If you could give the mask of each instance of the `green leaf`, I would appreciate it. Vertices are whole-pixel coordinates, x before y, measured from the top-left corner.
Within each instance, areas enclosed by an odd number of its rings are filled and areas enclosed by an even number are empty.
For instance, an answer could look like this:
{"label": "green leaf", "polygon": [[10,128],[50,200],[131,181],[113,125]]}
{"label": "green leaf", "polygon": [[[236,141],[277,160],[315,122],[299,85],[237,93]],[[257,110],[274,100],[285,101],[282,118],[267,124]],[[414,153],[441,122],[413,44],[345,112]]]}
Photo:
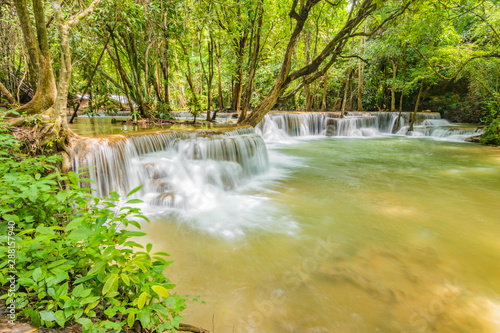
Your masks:
{"label": "green leaf", "polygon": [[151,252],[153,245],[150,243],[148,243],[146,247],[146,250],[149,254]]}
{"label": "green leaf", "polygon": [[49,321],[51,322],[56,320],[56,315],[51,311],[40,311],[40,315],[41,319],[45,321]]}
{"label": "green leaf", "polygon": [[15,215],[5,214],[3,216],[2,214],[2,218],[6,221],[10,221],[19,222],[19,217]]}
{"label": "green leaf", "polygon": [[136,237],[148,235],[146,233],[138,231],[132,231],[122,230],[122,234],[123,236],[132,237]]}
{"label": "green leaf", "polygon": [[135,320],[135,314],[131,313],[128,315],[127,322],[128,326],[131,328],[133,327]]}
{"label": "green leaf", "polygon": [[128,204],[138,204],[143,202],[142,200],[138,199],[133,199],[129,200],[125,203]]}
{"label": "green leaf", "polygon": [[104,311],[104,314],[110,318],[114,317],[116,315],[117,311],[113,308],[109,308]]}
{"label": "green leaf", "polygon": [[83,305],[95,302],[96,301],[101,298],[98,296],[90,296],[92,297],[88,297],[84,299],[80,302],[80,305]]}
{"label": "green leaf", "polygon": [[123,282],[128,286],[130,286],[130,280],[128,276],[126,274],[122,273],[120,275],[122,279]]}
{"label": "green leaf", "polygon": [[84,288],[83,285],[79,284],[81,285],[79,285],[75,288],[73,289],[72,294],[75,297],[81,297],[82,292]]}
{"label": "green leaf", "polygon": [[41,325],[41,320],[39,315],[38,312],[31,308],[29,314],[32,324],[33,325],[36,327],[40,327]]}
{"label": "green leaf", "polygon": [[159,295],[165,297],[169,297],[170,294],[169,293],[167,289],[161,286],[156,285],[151,287],[153,291],[154,291]]}
{"label": "green leaf", "polygon": [[59,300],[62,296],[66,296],[68,291],[68,284],[67,282],[57,288],[54,299]]}
{"label": "green leaf", "polygon": [[91,275],[89,276],[88,274],[87,276],[81,277],[75,280],[73,284],[77,284],[94,278],[95,277]]}
{"label": "green leaf", "polygon": [[137,192],[143,188],[143,185],[141,185],[132,190],[127,194],[127,198],[128,197]]}
{"label": "green leaf", "polygon": [[68,231],[72,230],[78,227],[84,220],[83,216],[78,218],[74,219],[66,226],[65,230]]}
{"label": "green leaf", "polygon": [[41,278],[42,274],[42,270],[39,266],[38,268],[36,268],[33,272],[32,276],[35,282],[38,282]]}
{"label": "green leaf", "polygon": [[142,309],[144,306],[148,296],[148,293],[144,292],[139,296],[138,300],[138,304],[137,302],[138,309]]}
{"label": "green leaf", "polygon": [[152,255],[169,256],[171,255],[165,252],[157,252]]}
{"label": "green leaf", "polygon": [[79,323],[86,329],[89,330],[93,327],[92,321],[88,318],[80,318],[75,321]]}
{"label": "green leaf", "polygon": [[89,276],[99,271],[107,262],[103,261],[99,261],[91,268],[87,274],[87,276]]}
{"label": "green leaf", "polygon": [[118,282],[118,275],[116,274],[112,274],[107,280],[102,290],[102,294],[105,295],[114,288],[117,288]]}
{"label": "green leaf", "polygon": [[64,327],[66,320],[63,311],[60,310],[55,313],[56,321],[59,326]]}
{"label": "green leaf", "polygon": [[92,303],[87,306],[84,312],[85,314],[89,313],[90,309],[91,310],[99,304],[99,300],[96,301]]}

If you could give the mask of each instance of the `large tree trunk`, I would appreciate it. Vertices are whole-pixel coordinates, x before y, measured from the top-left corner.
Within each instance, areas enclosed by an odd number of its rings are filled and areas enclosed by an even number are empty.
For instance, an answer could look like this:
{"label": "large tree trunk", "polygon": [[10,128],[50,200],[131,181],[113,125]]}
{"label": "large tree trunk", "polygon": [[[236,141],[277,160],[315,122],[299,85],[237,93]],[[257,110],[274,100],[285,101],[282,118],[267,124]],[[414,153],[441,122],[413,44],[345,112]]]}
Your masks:
{"label": "large tree trunk", "polygon": [[281,93],[285,90],[289,83],[287,79],[291,69],[292,57],[295,46],[306,21],[310,11],[319,1],[308,0],[306,5],[304,5],[299,15],[294,11],[297,4],[296,0],[294,2],[290,15],[296,19],[296,25],[288,43],[280,73],[274,85],[268,94],[260,103],[252,113],[244,122],[252,126],[256,126],[260,121],[271,109],[276,103]]}
{"label": "large tree trunk", "polygon": [[[24,38],[26,48],[27,48],[31,64],[37,72],[38,76],[37,88],[33,99],[29,102],[15,109],[18,114],[25,113],[32,116],[50,108],[54,103],[56,98],[56,88],[49,48],[43,5],[41,0],[33,0],[33,5],[36,29],[37,31],[37,39],[35,36],[25,0],[15,0],[16,11],[19,19]],[[7,116],[16,116],[11,111]]]}
{"label": "large tree trunk", "polygon": [[260,46],[260,33],[263,21],[263,15],[264,11],[263,6],[263,0],[260,0],[258,4],[258,13],[257,26],[255,34],[255,40],[250,69],[243,99],[243,106],[237,123],[240,123],[246,119],[248,109],[250,105],[253,88],[253,83],[256,71],[259,54]]}
{"label": "large tree trunk", "polygon": [[15,104],[16,102],[15,98],[14,97],[4,85],[0,82],[0,92],[6,97],[10,104]]}

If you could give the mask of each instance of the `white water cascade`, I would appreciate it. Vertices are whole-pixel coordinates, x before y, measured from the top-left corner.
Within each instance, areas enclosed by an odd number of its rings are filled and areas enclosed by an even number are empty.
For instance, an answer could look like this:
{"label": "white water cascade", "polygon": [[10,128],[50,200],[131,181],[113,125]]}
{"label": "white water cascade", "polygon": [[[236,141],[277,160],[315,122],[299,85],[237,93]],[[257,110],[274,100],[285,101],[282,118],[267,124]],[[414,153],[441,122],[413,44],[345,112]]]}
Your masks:
{"label": "white water cascade", "polygon": [[395,135],[426,137],[445,139],[452,141],[462,141],[471,136],[481,134],[476,128],[466,128],[454,125],[442,119],[439,113],[432,112],[426,113],[417,113],[413,132],[408,133],[409,124],[412,114],[411,112],[403,112],[399,118],[399,112],[346,112],[345,117],[340,119],[340,112],[330,112],[324,113],[318,112],[296,113],[277,112],[266,115],[256,128],[256,132],[269,142],[278,141],[283,141],[292,137],[318,135],[325,135],[331,137],[373,137],[397,134]]}
{"label": "white water cascade", "polygon": [[244,184],[253,177],[266,171],[269,167],[268,153],[263,140],[250,129],[241,129],[220,134],[168,132],[126,137],[120,136],[102,139],[90,139],[79,141],[73,149],[73,171],[89,165],[86,176],[96,182],[89,185],[102,197],[108,196],[110,191],[116,191],[122,196],[140,185],[145,185],[137,195],[151,207],[178,209],[190,208],[208,204],[223,192],[232,190]]}

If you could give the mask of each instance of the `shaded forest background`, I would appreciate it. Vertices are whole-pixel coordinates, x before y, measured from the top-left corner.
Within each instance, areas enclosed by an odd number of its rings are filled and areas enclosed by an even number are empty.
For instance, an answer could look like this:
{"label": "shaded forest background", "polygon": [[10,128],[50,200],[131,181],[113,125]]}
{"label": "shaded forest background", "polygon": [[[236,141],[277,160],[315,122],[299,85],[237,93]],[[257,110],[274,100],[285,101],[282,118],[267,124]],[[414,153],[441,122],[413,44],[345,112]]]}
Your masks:
{"label": "shaded forest background", "polygon": [[[291,51],[290,69],[292,73],[315,63],[329,44],[355,15],[359,15],[364,2],[233,0],[215,1],[195,0],[113,1],[101,1],[84,22],[72,28],[69,38],[72,70],[70,79],[68,104],[72,110],[79,105],[81,94],[90,95],[90,103],[80,111],[91,113],[106,111],[112,113],[129,108],[137,117],[169,119],[171,111],[187,110],[196,115],[207,110],[233,110],[241,113],[240,121],[266,97],[280,75],[291,38],[294,33],[302,9],[311,4],[302,28]],[[367,1],[376,5],[345,35],[339,45],[329,51],[328,56],[335,55],[335,61],[323,58],[316,69],[287,83],[272,108],[282,110],[318,111],[323,110],[364,110],[411,111],[415,108],[441,112],[444,117],[454,122],[489,122],[498,116],[498,95],[500,6],[493,1],[471,1],[443,0],[439,1]],[[3,106],[15,107],[31,100],[39,79],[24,41],[16,6],[25,6],[31,17],[37,13],[32,4],[19,0],[2,0],[0,4],[0,80]],[[54,17],[56,13],[51,2],[46,1],[43,5],[48,41],[56,80],[61,73],[61,53]],[[62,1],[62,16],[69,16],[89,6],[90,1]],[[127,96],[134,103],[109,99],[111,95]]]}

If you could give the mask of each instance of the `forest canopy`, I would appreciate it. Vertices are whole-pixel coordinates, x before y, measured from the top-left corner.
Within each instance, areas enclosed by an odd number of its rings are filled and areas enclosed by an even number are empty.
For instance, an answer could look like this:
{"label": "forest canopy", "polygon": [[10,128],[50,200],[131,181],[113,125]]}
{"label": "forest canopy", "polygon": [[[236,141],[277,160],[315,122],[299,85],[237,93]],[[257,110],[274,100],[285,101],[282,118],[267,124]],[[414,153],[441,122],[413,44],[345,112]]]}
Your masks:
{"label": "forest canopy", "polygon": [[[79,107],[81,94],[90,96],[91,103],[82,111],[91,113],[129,108],[135,117],[169,119],[171,111],[187,110],[196,115],[206,110],[214,111],[227,109],[239,112],[239,122],[254,125],[271,109],[292,110],[385,110],[389,111],[423,109],[441,112],[453,121],[490,122],[497,117],[499,99],[498,90],[500,19],[499,5],[493,1],[422,0],[382,1],[369,0],[359,1],[294,0],[278,1],[252,0],[190,1],[114,1],[110,0],[82,1],[3,0],[0,4],[0,38],[2,42],[0,61],[0,86],[4,102],[22,114],[34,115],[53,106],[55,113],[69,105],[68,113]],[[127,97],[118,100],[109,97],[117,95]]]}

